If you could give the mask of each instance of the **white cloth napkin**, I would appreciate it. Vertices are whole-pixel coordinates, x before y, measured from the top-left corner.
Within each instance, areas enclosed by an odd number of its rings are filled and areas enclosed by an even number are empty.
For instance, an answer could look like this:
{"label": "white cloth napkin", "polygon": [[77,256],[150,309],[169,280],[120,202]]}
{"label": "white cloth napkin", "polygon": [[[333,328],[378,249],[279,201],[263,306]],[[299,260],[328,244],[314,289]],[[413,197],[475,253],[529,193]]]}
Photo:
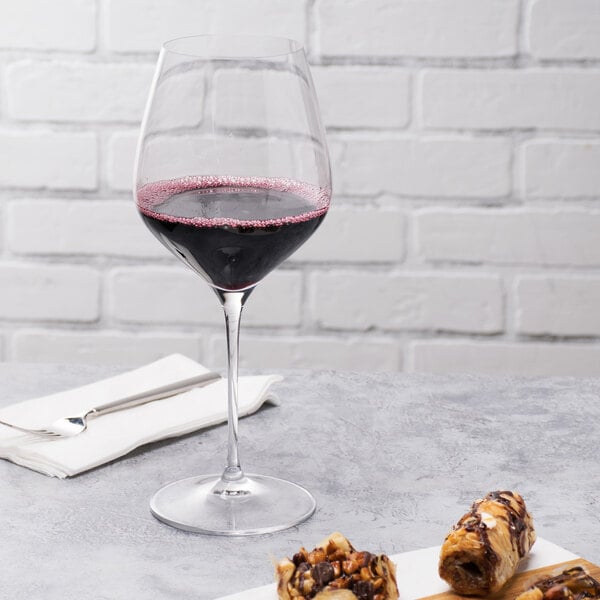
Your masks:
{"label": "white cloth napkin", "polygon": [[[75,437],[49,440],[40,437],[22,433],[0,425],[0,457],[47,475],[63,478],[75,475],[115,459],[146,443],[185,434],[225,421],[227,417],[227,380],[221,379],[213,383],[171,397],[89,419],[87,431]],[[74,389],[10,405],[0,410],[0,419],[23,426],[35,428],[47,426],[59,417],[75,415],[96,405],[191,377],[209,371],[205,367],[182,355],[174,354],[135,370]],[[239,416],[254,413],[266,400],[275,400],[269,389],[272,384],[281,380],[279,375],[239,377]]]}

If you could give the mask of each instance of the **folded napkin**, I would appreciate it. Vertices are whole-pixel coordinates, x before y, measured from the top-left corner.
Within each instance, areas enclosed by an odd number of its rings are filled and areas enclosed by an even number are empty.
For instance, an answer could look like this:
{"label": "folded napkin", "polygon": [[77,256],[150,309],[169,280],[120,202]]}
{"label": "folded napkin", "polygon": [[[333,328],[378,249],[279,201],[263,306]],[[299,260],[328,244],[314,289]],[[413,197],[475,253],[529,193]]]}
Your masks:
{"label": "folded napkin", "polygon": [[[227,417],[227,379],[220,379],[210,384],[167,398],[89,419],[87,431],[75,437],[49,440],[0,425],[0,457],[47,475],[63,478],[75,475],[120,457],[143,444],[185,434],[225,421]],[[208,372],[205,367],[182,355],[174,354],[138,369],[85,386],[8,406],[0,410],[0,419],[26,427],[37,428],[48,426],[59,417],[76,415],[96,405]],[[239,416],[254,413],[265,401],[274,399],[268,388],[281,379],[278,375],[239,377]]]}

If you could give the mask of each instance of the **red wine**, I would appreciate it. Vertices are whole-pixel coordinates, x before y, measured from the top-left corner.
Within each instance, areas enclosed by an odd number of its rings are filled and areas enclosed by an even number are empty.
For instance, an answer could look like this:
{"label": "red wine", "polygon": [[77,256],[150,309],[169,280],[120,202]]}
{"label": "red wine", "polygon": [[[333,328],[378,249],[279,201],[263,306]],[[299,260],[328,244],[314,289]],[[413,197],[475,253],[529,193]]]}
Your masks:
{"label": "red wine", "polygon": [[210,177],[206,176],[155,182],[141,187],[137,192],[137,203],[145,223],[154,234],[169,250],[202,276],[215,288],[230,291],[250,288],[303,244],[315,231],[325,215],[329,204],[329,191],[287,179],[254,177]]}

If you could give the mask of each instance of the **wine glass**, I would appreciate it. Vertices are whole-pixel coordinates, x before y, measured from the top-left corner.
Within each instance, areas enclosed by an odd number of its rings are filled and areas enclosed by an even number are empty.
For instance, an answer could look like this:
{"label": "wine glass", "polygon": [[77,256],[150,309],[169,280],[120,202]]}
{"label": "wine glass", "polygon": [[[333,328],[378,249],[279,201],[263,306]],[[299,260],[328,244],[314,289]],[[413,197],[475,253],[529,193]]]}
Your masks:
{"label": "wine glass", "polygon": [[257,283],[312,236],[327,212],[331,194],[329,158],[314,88],[303,47],[298,43],[281,37],[227,36],[190,36],[166,42],[162,47],[142,125],[136,160],[135,197],[139,211],[148,228],[170,251],[204,279],[216,293],[225,313],[228,356],[228,456],[223,473],[189,478],[169,484],[156,493],[150,503],[152,513],[163,522],[185,530],[221,535],[243,535],[265,533],[288,528],[309,518],[316,508],[313,496],[301,486],[272,476],[247,474],[242,470],[238,450],[238,355],[240,319],[243,306]]}

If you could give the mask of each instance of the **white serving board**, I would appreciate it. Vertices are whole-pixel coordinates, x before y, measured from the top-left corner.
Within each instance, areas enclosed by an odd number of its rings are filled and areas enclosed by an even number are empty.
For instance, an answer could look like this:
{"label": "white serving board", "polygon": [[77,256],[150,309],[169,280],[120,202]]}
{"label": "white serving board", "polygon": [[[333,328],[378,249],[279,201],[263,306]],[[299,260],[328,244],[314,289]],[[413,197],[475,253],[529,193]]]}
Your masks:
{"label": "white serving board", "polygon": [[[389,556],[396,565],[398,587],[400,594],[400,600],[414,600],[451,590],[445,582],[439,578],[437,569],[440,547],[437,546]],[[518,572],[530,571],[536,569],[579,558],[578,556],[548,541],[538,538],[527,558],[523,560],[519,567]],[[222,597],[217,600],[277,600],[276,588],[275,583]]]}

